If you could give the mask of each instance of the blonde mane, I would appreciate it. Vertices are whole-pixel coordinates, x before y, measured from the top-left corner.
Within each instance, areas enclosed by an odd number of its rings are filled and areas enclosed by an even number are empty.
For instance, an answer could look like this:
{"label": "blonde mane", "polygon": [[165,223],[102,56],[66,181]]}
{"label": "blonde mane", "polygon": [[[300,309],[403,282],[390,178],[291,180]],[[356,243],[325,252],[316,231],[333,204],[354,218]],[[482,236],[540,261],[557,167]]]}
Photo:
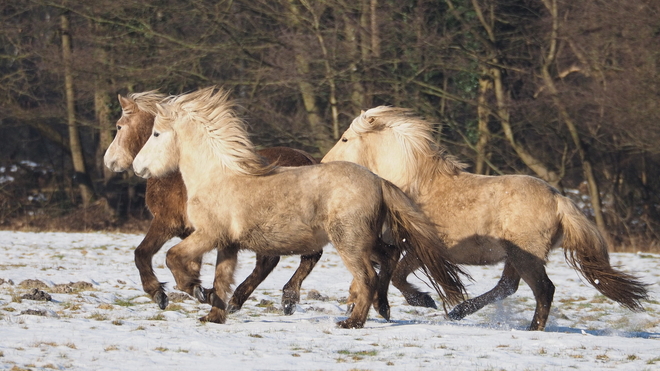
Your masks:
{"label": "blonde mane", "polygon": [[365,111],[352,122],[351,127],[357,134],[382,131],[388,129],[392,131],[404,155],[402,172],[402,178],[408,192],[416,193],[425,182],[429,182],[437,175],[455,176],[467,166],[457,160],[454,156],[447,154],[445,149],[439,146],[432,135],[434,131],[430,122],[426,121],[414,114],[412,110],[385,106],[380,106]]}
{"label": "blonde mane", "polygon": [[[147,92],[133,93],[129,94],[127,98],[135,104],[139,110],[153,115],[154,117],[157,113],[156,104],[164,102],[168,96],[155,90],[145,91]],[[135,113],[133,112],[125,112],[128,114]]]}
{"label": "blonde mane", "polygon": [[237,116],[235,110],[236,104],[229,99],[229,92],[216,87],[208,87],[194,92],[172,97],[167,101],[164,112],[159,112],[163,117],[163,124],[174,125],[174,121],[183,119],[187,128],[198,130],[193,126],[200,126],[203,130],[201,143],[189,143],[193,145],[199,145],[200,151],[206,151],[208,155],[221,161],[222,165],[227,169],[248,175],[262,175],[273,170],[276,166],[268,165],[263,158],[256,153],[254,146],[249,137],[245,122]]}

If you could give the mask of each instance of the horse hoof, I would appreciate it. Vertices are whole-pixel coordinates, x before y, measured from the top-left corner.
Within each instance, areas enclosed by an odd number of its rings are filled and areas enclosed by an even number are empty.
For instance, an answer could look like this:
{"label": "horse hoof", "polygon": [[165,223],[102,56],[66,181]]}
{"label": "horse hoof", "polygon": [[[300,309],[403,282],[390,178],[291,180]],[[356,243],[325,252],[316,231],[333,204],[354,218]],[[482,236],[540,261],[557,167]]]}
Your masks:
{"label": "horse hoof", "polygon": [[350,316],[352,313],[355,306],[355,303],[351,303],[347,304],[347,309],[345,315]]}
{"label": "horse hoof", "polygon": [[390,320],[390,308],[388,307],[384,308],[380,308],[378,311],[378,312],[385,320],[389,322]]}
{"label": "horse hoof", "polygon": [[231,303],[230,302],[227,306],[227,312],[228,314],[232,314],[238,312],[241,308],[241,307]]}
{"label": "horse hoof", "polygon": [[349,319],[342,321],[337,322],[337,326],[341,328],[348,329],[354,329],[363,328],[363,322],[353,320],[349,318]]}
{"label": "horse hoof", "polygon": [[202,322],[211,322],[215,323],[224,324],[226,321],[226,312],[223,310],[212,306],[211,310],[208,315],[205,316],[200,318],[201,323]]}
{"label": "horse hoof", "polygon": [[157,303],[161,310],[165,310],[169,303],[169,299],[167,295],[163,292],[159,290],[154,296],[153,300]]}
{"label": "horse hoof", "polygon": [[437,309],[435,302],[431,296],[427,293],[421,293],[410,297],[406,297],[406,301],[412,306],[425,307],[430,308]]}
{"label": "horse hoof", "polygon": [[296,308],[296,303],[290,302],[283,302],[282,305],[283,311],[285,315],[291,315],[295,312]]}
{"label": "horse hoof", "polygon": [[201,303],[207,303],[208,301],[208,297],[206,293],[207,290],[202,287],[198,285],[195,285],[193,289],[193,296]]}
{"label": "horse hoof", "polygon": [[449,319],[455,321],[462,320],[465,316],[465,315],[462,310],[458,307],[455,308],[447,314],[447,315]]}

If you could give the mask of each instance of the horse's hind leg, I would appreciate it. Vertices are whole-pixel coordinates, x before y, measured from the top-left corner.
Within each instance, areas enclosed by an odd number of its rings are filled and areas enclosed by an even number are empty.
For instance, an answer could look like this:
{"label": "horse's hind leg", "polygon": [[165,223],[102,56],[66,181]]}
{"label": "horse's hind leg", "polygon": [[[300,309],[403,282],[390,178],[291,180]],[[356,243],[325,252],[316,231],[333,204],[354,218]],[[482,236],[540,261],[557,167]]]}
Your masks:
{"label": "horse's hind leg", "polygon": [[517,259],[514,263],[517,270],[520,274],[522,278],[530,287],[536,299],[536,309],[531,323],[529,329],[531,331],[543,331],[546,325],[553,299],[555,287],[549,278],[546,273],[544,261],[534,256],[530,255],[522,259]]}
{"label": "horse's hind leg", "polygon": [[437,309],[435,302],[429,294],[420,291],[413,285],[407,281],[407,277],[413,272],[420,267],[419,263],[413,259],[410,254],[406,254],[401,261],[397,264],[392,277],[392,284],[399,290],[400,290],[406,300],[410,305]]}
{"label": "horse's hind leg", "polygon": [[380,267],[378,274],[378,278],[373,306],[380,315],[388,321],[390,320],[390,307],[387,295],[389,286],[391,279],[400,257],[399,251],[396,247],[385,244],[382,240],[379,239],[373,252],[373,254],[378,260]]}
{"label": "horse's hind leg", "polygon": [[234,313],[240,310],[245,302],[256,288],[272,271],[277,265],[280,259],[280,256],[268,256],[257,254],[255,267],[251,273],[235,290],[227,306],[227,313]]}
{"label": "horse's hind leg", "polygon": [[369,252],[374,243],[364,244],[337,243],[336,241],[332,241],[346,266],[353,276],[353,280],[351,284],[350,291],[351,296],[355,298],[355,304],[349,318],[336,324],[343,328],[362,328],[366,320],[369,310],[374,299],[375,289],[377,282],[377,275],[372,265]]}
{"label": "horse's hind leg", "polygon": [[510,262],[508,259],[505,263],[502,276],[495,287],[489,291],[477,297],[465,301],[455,307],[452,311],[448,313],[448,317],[453,320],[460,320],[469,315],[474,313],[490,303],[503,299],[511,295],[517,291],[521,277]]}
{"label": "horse's hind leg", "polygon": [[304,255],[300,258],[301,261],[299,266],[289,281],[283,286],[282,305],[283,310],[286,315],[292,315],[295,311],[296,305],[300,300],[300,290],[303,280],[309,275],[316,264],[320,259],[322,255],[322,251],[314,254]]}
{"label": "horse's hind leg", "polygon": [[166,226],[160,223],[159,219],[154,219],[151,224],[144,238],[135,250],[134,257],[135,264],[139,272],[144,291],[158,304],[161,309],[165,309],[167,307],[169,300],[163,288],[163,284],[159,282],[153,270],[152,262],[152,258],[173,235]]}

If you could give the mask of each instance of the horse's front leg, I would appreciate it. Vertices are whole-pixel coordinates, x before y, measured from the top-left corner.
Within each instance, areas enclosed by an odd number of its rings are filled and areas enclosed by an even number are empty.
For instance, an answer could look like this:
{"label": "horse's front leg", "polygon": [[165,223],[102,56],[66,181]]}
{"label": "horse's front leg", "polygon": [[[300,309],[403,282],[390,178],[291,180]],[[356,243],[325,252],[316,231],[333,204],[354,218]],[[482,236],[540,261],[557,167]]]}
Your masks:
{"label": "horse's front leg", "polygon": [[392,284],[399,290],[410,305],[437,309],[435,302],[431,296],[427,293],[419,291],[416,287],[407,281],[407,277],[413,272],[420,267],[419,263],[413,258],[411,254],[406,254],[401,261],[397,264],[392,277]]}
{"label": "horse's front leg", "polygon": [[153,256],[161,249],[165,242],[174,237],[173,232],[156,217],[152,222],[143,240],[134,251],[134,258],[135,264],[139,272],[144,291],[158,304],[161,309],[165,309],[167,307],[169,300],[163,288],[163,283],[159,282],[153,270],[152,261]]}
{"label": "horse's front leg", "polygon": [[502,275],[496,286],[488,292],[471,299],[465,301],[456,306],[452,311],[448,313],[448,317],[452,320],[460,320],[469,315],[474,313],[482,308],[486,305],[505,298],[515,293],[518,289],[521,277],[507,258]]}
{"label": "horse's front leg", "polygon": [[233,283],[233,277],[237,262],[238,246],[233,244],[226,247],[218,247],[218,254],[216,264],[213,290],[209,295],[208,300],[212,307],[208,315],[199,319],[204,322],[225,323],[227,312],[227,308],[226,301],[230,288]]}
{"label": "horse's front leg", "polygon": [[215,247],[214,239],[209,237],[198,231],[194,231],[192,234],[184,239],[178,244],[174,246],[167,252],[166,263],[173,275],[177,284],[175,288],[199,299],[201,294],[205,291],[201,287],[201,282],[199,278],[202,258],[203,254],[211,250]]}
{"label": "horse's front leg", "polygon": [[289,315],[293,314],[295,311],[296,305],[300,300],[300,291],[302,283],[306,277],[310,274],[312,270],[321,257],[323,252],[321,251],[316,254],[302,255],[300,259],[300,264],[289,281],[287,282],[283,288],[282,303],[284,314]]}

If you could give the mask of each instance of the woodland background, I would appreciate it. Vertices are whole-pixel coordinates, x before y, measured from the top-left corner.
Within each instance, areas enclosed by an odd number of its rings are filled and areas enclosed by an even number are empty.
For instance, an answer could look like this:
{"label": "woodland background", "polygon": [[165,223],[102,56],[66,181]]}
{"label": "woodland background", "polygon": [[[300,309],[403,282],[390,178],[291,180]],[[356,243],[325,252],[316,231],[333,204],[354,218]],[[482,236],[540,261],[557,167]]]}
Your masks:
{"label": "woodland background", "polygon": [[303,149],[321,158],[360,111],[382,104],[409,108],[437,124],[438,138],[448,151],[470,165],[469,171],[485,174],[528,174],[543,178],[576,200],[619,249],[660,250],[660,1],[656,0],[245,0],[225,1],[191,0],[150,1],[104,0],[83,1],[0,0],[0,227],[7,229],[54,229],[75,230],[126,228],[143,229],[150,216],[144,207],[144,182],[131,174],[113,174],[104,168],[102,157],[115,132],[114,126],[121,113],[116,95],[156,89],[172,95],[216,84],[232,90],[259,146],[288,146]]}

